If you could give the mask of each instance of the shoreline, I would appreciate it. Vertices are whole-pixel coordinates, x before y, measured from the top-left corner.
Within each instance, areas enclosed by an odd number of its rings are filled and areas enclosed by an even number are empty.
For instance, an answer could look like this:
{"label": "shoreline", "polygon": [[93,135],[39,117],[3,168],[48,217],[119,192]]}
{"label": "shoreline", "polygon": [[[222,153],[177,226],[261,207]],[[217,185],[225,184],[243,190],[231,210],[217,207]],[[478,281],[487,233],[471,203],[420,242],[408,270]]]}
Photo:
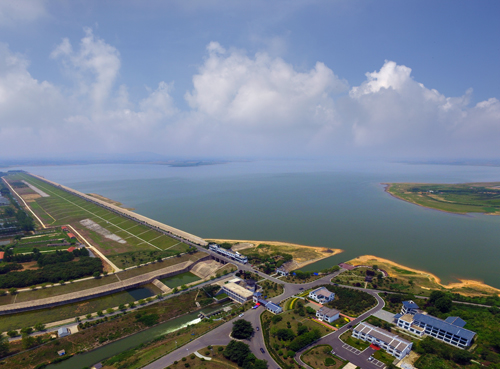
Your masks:
{"label": "shoreline", "polygon": [[[454,282],[446,284],[443,284],[440,278],[429,272],[409,267],[384,258],[372,255],[362,255],[346,262],[355,265],[377,264],[377,262],[385,263],[391,266],[413,272],[422,277],[426,277],[438,285],[448,290],[460,288],[473,288],[483,292],[495,294],[500,296],[500,289],[494,287],[486,284],[482,281],[469,279],[456,278],[461,282]],[[387,271],[391,277],[398,277],[398,274],[390,271]],[[428,289],[423,287],[421,288]]]}
{"label": "shoreline", "polygon": [[223,239],[207,238],[204,240],[209,240],[217,242],[242,243],[250,243],[254,245],[254,248],[260,244],[268,244],[274,246],[287,246],[292,247],[307,248],[312,249],[317,252],[324,256],[322,257],[297,263],[298,267],[294,269],[299,269],[303,267],[314,263],[319,261],[344,252],[343,249],[330,248],[318,246],[310,246],[292,243],[277,241],[267,241],[245,240]]}

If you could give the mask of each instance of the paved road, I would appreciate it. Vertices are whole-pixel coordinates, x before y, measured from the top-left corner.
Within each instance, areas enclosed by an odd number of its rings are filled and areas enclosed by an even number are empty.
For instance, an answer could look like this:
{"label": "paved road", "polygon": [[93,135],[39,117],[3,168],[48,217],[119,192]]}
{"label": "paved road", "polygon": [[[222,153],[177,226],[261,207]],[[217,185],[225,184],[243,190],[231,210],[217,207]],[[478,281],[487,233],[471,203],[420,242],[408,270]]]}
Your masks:
{"label": "paved road", "polygon": [[[349,329],[349,325],[353,327],[374,313],[382,309],[385,305],[384,300],[374,291],[357,288],[374,296],[377,300],[377,305],[373,308],[357,318],[349,324],[344,326],[335,332],[323,337],[312,345],[330,345],[337,356],[349,361],[356,365],[362,369],[380,369],[384,366],[376,365],[376,362],[369,361],[368,358],[373,354],[373,350],[369,349],[360,352],[356,350],[349,349],[350,347],[340,340],[340,336]],[[298,352],[295,358],[299,364],[308,367],[300,358],[300,357],[310,346]]]}

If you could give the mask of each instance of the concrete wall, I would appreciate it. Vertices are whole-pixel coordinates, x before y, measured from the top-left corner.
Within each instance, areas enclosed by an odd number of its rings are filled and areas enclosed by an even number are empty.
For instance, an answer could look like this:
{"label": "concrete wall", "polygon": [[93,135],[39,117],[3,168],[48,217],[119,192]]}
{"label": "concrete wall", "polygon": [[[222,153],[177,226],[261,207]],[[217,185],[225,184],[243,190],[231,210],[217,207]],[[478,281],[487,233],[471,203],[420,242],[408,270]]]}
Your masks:
{"label": "concrete wall", "polygon": [[42,299],[0,306],[0,315],[4,315],[52,307],[86,300],[99,297],[133,288],[139,287],[152,282],[154,280],[174,276],[178,274],[190,271],[198,262],[211,259],[210,254],[194,262],[188,261],[134,277],[106,285],[66,294]]}

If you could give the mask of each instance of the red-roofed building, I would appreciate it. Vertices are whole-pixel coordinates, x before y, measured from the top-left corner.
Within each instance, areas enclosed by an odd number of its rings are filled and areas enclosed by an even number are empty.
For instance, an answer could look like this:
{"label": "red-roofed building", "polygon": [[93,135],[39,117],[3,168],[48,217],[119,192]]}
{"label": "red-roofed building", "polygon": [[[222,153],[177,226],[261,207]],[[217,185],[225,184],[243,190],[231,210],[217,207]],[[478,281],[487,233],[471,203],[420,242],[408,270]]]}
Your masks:
{"label": "red-roofed building", "polygon": [[4,252],[0,252],[0,261],[4,259]]}
{"label": "red-roofed building", "polygon": [[69,252],[73,252],[76,248],[72,246],[73,247],[70,247],[66,250]]}
{"label": "red-roofed building", "polygon": [[70,233],[68,233],[68,237],[71,239],[76,239],[76,236],[74,234]]}
{"label": "red-roofed building", "polygon": [[62,226],[61,229],[66,232],[68,232],[69,231],[68,227],[64,226]]}

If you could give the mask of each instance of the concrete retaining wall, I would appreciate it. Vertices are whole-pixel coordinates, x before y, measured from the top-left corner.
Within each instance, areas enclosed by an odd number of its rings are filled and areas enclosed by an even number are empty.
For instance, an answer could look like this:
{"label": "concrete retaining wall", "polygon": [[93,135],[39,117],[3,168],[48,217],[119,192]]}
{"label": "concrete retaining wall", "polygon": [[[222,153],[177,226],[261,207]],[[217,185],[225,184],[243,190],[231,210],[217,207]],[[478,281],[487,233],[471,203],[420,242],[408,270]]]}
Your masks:
{"label": "concrete retaining wall", "polygon": [[134,277],[102,286],[57,296],[30,301],[0,306],[0,315],[11,314],[40,309],[53,307],[70,303],[78,302],[99,297],[133,288],[139,287],[152,282],[154,280],[174,276],[191,270],[198,262],[210,259],[212,257],[208,255],[194,262],[188,261]]}

